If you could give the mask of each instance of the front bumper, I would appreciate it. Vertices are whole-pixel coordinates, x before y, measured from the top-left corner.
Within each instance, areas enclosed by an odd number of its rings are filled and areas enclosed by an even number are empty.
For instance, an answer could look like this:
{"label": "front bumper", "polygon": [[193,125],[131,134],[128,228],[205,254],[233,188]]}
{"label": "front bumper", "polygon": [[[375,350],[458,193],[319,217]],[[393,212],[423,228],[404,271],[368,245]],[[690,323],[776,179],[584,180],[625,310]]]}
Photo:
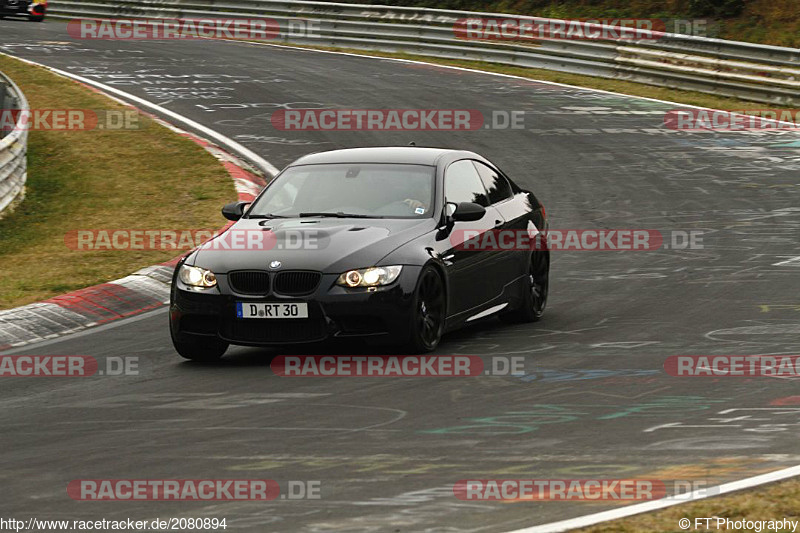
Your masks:
{"label": "front bumper", "polygon": [[[319,342],[334,338],[371,338],[386,342],[402,342],[407,338],[411,321],[413,295],[421,267],[404,266],[401,274],[395,282],[386,287],[350,289],[334,285],[338,274],[324,274],[318,288],[309,296],[291,297],[273,293],[258,297],[235,293],[228,284],[226,275],[217,275],[218,285],[214,289],[192,290],[177,279],[173,279],[170,308],[170,325],[173,338],[183,342],[205,338],[217,338],[233,344],[251,346],[264,346]],[[236,317],[236,302],[304,302],[308,304],[309,317],[304,319],[261,319]]]}

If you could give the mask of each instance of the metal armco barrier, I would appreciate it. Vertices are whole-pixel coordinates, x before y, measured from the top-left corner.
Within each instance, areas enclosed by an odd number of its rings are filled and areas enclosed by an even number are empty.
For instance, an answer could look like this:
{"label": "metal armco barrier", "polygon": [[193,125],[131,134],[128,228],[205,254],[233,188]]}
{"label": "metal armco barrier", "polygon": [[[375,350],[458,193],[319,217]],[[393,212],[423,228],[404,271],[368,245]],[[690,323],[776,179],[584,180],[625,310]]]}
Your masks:
{"label": "metal armco barrier", "polygon": [[[23,193],[27,174],[27,128],[16,128],[9,131],[0,131],[0,212],[7,208],[11,203]],[[24,95],[11,79],[0,72],[0,110],[19,110],[26,113],[29,109],[28,103]],[[23,114],[18,113],[18,120],[23,120]]]}
{"label": "metal armco barrier", "polygon": [[[455,30],[455,24],[466,19],[523,20],[547,24],[560,22],[549,19],[500,14],[420,8],[278,0],[117,0],[82,2],[64,0],[52,4],[50,16],[67,19],[88,18],[271,18],[280,23],[281,34],[276,40],[299,44],[407,53],[442,58],[483,61],[523,67],[537,68],[637,82],[657,86],[696,91],[763,103],[793,106],[800,104],[800,49],[788,48],[637,29],[640,39],[588,39],[584,40],[546,39],[519,41],[490,41],[459,38]],[[314,21],[310,32],[285,32],[289,21]]]}

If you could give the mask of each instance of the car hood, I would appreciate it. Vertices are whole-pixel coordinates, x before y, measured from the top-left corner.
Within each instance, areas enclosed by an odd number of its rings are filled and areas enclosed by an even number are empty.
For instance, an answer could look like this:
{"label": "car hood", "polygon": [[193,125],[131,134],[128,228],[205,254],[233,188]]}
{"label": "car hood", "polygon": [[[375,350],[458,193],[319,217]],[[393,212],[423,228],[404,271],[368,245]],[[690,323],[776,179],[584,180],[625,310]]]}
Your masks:
{"label": "car hood", "polygon": [[340,273],[350,269],[373,266],[390,252],[428,231],[435,230],[436,224],[432,218],[421,219],[378,219],[294,218],[290,219],[242,219],[235,223],[225,232],[201,245],[189,259],[189,263],[223,274],[231,270],[252,269],[270,269],[270,263],[277,261],[281,262],[280,270],[313,270],[325,273]]}

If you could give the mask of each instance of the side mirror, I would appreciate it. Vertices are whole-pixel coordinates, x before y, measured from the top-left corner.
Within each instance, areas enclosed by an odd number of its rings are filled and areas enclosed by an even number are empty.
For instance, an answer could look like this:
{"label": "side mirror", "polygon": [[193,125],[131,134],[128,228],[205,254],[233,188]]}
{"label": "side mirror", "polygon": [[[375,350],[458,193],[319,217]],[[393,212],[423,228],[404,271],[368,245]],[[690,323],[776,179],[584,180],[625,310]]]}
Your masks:
{"label": "side mirror", "polygon": [[227,204],[223,207],[221,211],[223,216],[227,219],[232,221],[236,221],[240,219],[243,215],[246,206],[249,205],[248,202],[236,202]]}
{"label": "side mirror", "polygon": [[461,202],[455,206],[455,210],[452,211],[451,218],[454,221],[476,221],[482,219],[486,212],[486,209],[481,205],[471,202]]}

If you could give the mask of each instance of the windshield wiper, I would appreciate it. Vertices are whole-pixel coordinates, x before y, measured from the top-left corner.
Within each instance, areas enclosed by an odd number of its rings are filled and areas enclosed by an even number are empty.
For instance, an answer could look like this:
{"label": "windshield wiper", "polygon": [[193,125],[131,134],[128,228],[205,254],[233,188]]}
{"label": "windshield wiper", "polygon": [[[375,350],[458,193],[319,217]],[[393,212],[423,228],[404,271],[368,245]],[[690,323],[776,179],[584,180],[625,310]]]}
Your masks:
{"label": "windshield wiper", "polygon": [[245,218],[252,219],[263,219],[284,218],[288,218],[288,217],[280,215],[268,214],[251,214],[253,215],[249,215]]}
{"label": "windshield wiper", "polygon": [[300,218],[307,217],[323,217],[346,218],[384,218],[382,217],[369,215],[359,214],[346,213],[342,212],[305,212],[298,215]]}

